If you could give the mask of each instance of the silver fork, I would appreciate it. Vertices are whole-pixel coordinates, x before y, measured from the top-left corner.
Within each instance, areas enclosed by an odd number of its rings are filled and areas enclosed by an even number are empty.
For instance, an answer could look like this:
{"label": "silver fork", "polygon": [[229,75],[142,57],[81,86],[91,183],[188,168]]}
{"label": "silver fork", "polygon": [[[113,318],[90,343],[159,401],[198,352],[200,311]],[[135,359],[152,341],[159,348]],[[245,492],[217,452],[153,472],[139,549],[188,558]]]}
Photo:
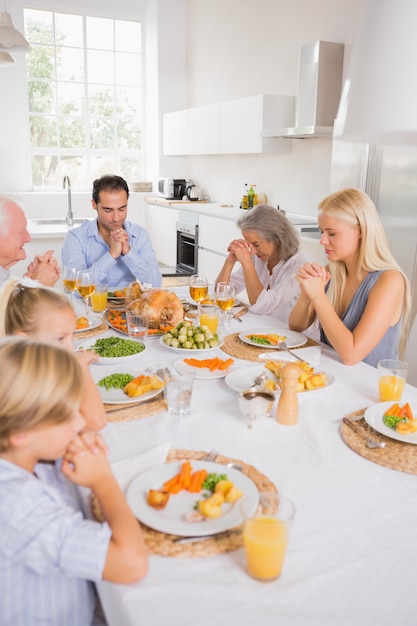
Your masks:
{"label": "silver fork", "polygon": [[280,340],[277,345],[277,348],[280,350],[286,351],[287,352],[293,356],[293,357],[302,362],[305,360],[303,359],[293,352],[288,348],[286,342],[282,340]]}
{"label": "silver fork", "polygon": [[207,461],[213,462],[216,459],[219,454],[219,453],[217,450],[213,449],[203,457],[202,460]]}

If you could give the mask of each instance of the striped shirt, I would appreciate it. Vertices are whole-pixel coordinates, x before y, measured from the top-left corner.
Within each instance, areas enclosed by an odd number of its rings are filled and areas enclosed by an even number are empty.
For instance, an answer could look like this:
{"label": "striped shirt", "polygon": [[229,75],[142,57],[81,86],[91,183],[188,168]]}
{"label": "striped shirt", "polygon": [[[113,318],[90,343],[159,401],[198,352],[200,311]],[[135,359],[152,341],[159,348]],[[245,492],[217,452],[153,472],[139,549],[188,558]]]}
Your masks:
{"label": "striped shirt", "polygon": [[77,501],[73,487],[65,478],[56,465],[37,464],[34,475],[14,464],[0,458],[0,622],[1,626],[87,626],[92,623],[95,602],[93,582],[101,580],[111,534],[108,525],[84,519]]}

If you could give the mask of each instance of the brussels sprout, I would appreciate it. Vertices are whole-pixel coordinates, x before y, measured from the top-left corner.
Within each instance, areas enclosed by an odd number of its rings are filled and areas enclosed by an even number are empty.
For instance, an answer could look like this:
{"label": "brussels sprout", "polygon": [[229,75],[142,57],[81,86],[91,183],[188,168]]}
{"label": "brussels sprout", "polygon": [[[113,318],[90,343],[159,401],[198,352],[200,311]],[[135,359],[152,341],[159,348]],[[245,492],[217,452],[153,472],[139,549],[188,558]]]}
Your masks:
{"label": "brussels sprout", "polygon": [[219,344],[219,342],[217,338],[212,338],[209,342],[209,346],[212,348],[214,348],[218,346]]}
{"label": "brussels sprout", "polygon": [[170,332],[172,336],[176,338],[177,336],[178,338],[179,332],[177,328],[175,328],[170,331]]}
{"label": "brussels sprout", "polygon": [[205,341],[205,338],[203,333],[196,333],[198,334],[194,335],[194,340],[198,343]]}
{"label": "brussels sprout", "polygon": [[179,346],[179,342],[178,339],[174,338],[172,338],[170,346],[173,347],[177,348]]}
{"label": "brussels sprout", "polygon": [[188,349],[192,349],[193,343],[189,341],[187,341],[183,343],[183,348]]}
{"label": "brussels sprout", "polygon": [[171,342],[173,338],[171,337],[173,336],[165,336],[164,335],[163,340],[166,345],[171,345]]}
{"label": "brussels sprout", "polygon": [[187,340],[187,336],[185,334],[181,334],[181,332],[178,337],[178,341],[180,344],[184,344]]}

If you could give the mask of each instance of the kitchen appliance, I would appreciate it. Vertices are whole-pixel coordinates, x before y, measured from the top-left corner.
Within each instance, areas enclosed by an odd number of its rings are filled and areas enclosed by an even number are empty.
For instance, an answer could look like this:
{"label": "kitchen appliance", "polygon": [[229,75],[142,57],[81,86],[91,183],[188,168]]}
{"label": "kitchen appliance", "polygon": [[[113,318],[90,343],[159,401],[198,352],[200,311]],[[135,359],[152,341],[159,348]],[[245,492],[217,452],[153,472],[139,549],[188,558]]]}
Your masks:
{"label": "kitchen appliance", "polygon": [[412,299],[410,327],[417,312],[417,148],[413,146],[380,146],[350,143],[335,139],[333,143],[331,174],[331,192],[348,187],[356,187],[362,189],[373,199],[382,221],[392,253],[408,277],[412,287]]}
{"label": "kitchen appliance", "polygon": [[166,199],[177,200],[182,200],[184,195],[186,195],[186,190],[187,186],[186,179],[161,178],[158,183],[158,190]]}
{"label": "kitchen appliance", "polygon": [[344,44],[324,41],[317,41],[300,47],[298,74],[298,89],[296,101],[295,123],[294,127],[276,129],[275,131],[269,130],[267,135],[263,132],[262,136],[270,136],[296,138],[324,137],[333,135],[334,121],[337,115],[341,92],[343,68]]}
{"label": "kitchen appliance", "polygon": [[180,212],[179,216],[181,220],[176,222],[177,256],[176,273],[182,275],[188,276],[198,272],[198,214],[190,213]]}
{"label": "kitchen appliance", "polygon": [[187,185],[186,194],[187,196],[190,201],[196,201],[200,200],[201,196],[201,192],[200,188],[193,184],[192,184],[188,186]]}

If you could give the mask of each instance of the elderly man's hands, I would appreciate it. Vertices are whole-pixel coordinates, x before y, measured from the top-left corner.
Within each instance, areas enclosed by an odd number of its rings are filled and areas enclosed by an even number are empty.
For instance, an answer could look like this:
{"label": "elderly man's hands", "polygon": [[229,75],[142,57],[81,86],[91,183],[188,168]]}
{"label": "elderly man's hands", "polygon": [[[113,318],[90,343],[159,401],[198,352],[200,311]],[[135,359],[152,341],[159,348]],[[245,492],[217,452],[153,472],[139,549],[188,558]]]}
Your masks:
{"label": "elderly man's hands", "polygon": [[60,276],[61,272],[58,262],[53,255],[54,251],[52,250],[48,250],[42,255],[36,255],[32,262],[28,266],[27,271],[24,276],[28,277],[34,280],[38,280],[43,286],[53,287],[56,283]]}

